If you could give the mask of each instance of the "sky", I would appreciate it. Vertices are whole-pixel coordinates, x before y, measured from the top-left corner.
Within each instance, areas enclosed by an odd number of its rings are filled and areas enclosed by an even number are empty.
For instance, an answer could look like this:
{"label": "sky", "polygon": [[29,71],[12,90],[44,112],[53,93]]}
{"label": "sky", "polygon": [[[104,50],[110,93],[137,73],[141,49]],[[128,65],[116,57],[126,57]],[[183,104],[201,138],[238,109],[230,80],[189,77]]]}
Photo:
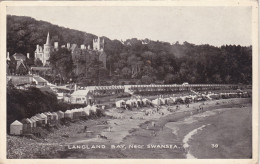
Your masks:
{"label": "sky", "polygon": [[7,14],[22,16],[29,16],[34,18],[37,20],[43,20],[57,25],[90,33],[100,36],[105,36],[113,40],[113,39],[124,40],[132,38],[145,39],[145,38],[173,43],[177,42],[182,43],[185,41],[196,44],[208,44],[216,46],[220,46],[226,44],[247,46],[252,44],[252,29],[251,16],[252,12],[251,7],[180,7],[176,6],[166,7],[154,7],[150,6],[142,7],[135,7],[123,6],[125,7],[85,6],[80,7],[72,6],[48,7],[44,6],[40,7],[20,7],[7,7]]}

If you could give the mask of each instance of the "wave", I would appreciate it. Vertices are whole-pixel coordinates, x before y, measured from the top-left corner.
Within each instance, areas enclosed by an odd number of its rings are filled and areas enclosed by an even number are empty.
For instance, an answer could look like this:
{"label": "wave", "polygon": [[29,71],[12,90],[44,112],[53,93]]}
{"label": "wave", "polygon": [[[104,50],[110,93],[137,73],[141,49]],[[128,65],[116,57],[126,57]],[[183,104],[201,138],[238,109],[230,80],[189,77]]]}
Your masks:
{"label": "wave", "polygon": [[202,130],[204,128],[208,125],[211,125],[209,124],[205,125],[203,125],[191,131],[186,135],[184,136],[183,141],[183,146],[186,151],[187,151],[186,158],[195,158],[191,153],[189,149],[189,145],[188,143],[190,139],[191,139],[193,135],[197,134],[198,130]]}

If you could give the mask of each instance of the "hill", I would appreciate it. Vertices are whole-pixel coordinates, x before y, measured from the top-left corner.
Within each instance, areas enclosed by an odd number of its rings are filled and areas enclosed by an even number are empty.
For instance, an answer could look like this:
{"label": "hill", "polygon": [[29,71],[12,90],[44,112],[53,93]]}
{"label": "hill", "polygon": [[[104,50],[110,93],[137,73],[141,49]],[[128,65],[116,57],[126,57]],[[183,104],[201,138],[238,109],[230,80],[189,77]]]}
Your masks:
{"label": "hill", "polygon": [[[220,47],[216,47],[209,45],[196,45],[186,42],[180,44],[177,42],[173,44],[167,42],[155,41],[147,39],[141,40],[134,38],[125,41],[113,40],[105,37],[105,52],[108,56],[107,61],[107,68],[110,73],[113,84],[119,84],[118,79],[136,79],[136,84],[150,84],[162,79],[166,84],[171,83],[181,83],[185,82],[194,83],[237,83],[252,84],[252,47],[244,47],[237,45],[224,45]],[[66,44],[67,42],[72,43],[90,45],[92,48],[92,41],[95,35],[80,31],[66,28],[42,21],[38,21],[29,17],[7,15],[7,50],[12,54],[19,52],[24,54],[28,52],[33,55],[37,44],[43,45],[46,39],[46,34],[50,31],[51,43],[58,41],[60,45]],[[65,74],[72,77],[68,77],[66,79],[72,78],[76,81],[82,81],[87,76],[79,77],[72,74],[73,70],[67,70],[71,72]]]}

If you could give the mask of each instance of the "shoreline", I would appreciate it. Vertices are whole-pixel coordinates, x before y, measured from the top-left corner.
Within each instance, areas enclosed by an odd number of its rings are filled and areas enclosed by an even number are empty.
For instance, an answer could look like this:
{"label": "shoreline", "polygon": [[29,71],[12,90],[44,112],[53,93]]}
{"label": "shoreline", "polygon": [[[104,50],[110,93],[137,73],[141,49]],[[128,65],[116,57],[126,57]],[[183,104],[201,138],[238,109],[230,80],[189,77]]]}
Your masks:
{"label": "shoreline", "polygon": [[[186,158],[185,148],[183,146],[183,136],[196,128],[190,120],[190,117],[206,119],[204,118],[214,117],[214,115],[210,116],[205,116],[207,112],[211,112],[221,107],[225,112],[226,107],[230,106],[233,108],[251,100],[249,99],[243,99],[230,99],[206,101],[204,106],[205,110],[200,113],[192,113],[189,111],[197,107],[202,103],[195,103],[190,105],[190,108],[187,108],[183,105],[180,110],[173,112],[168,112],[166,106],[160,109],[166,113],[162,116],[161,114],[155,113],[148,116],[143,115],[143,112],[139,110],[129,111],[125,111],[119,114],[117,109],[111,109],[107,112],[113,112],[117,117],[105,117],[94,120],[80,121],[72,124],[68,127],[62,127],[56,131],[48,135],[46,139],[41,139],[41,143],[51,144],[53,143],[53,145],[41,145],[41,147],[48,147],[56,150],[54,153],[50,154],[46,151],[41,151],[43,155],[39,155],[35,158],[115,158]],[[68,149],[67,145],[106,145],[107,149]],[[145,148],[148,144],[157,145],[172,145],[173,149],[159,148]],[[171,132],[175,131],[165,125],[168,123],[177,123],[180,130],[174,133]],[[88,125],[88,130],[94,133],[87,137],[86,134],[81,131],[84,125]],[[187,141],[193,145],[193,141],[199,133],[192,135],[192,141]],[[137,145],[137,148],[130,149],[124,148],[130,145]],[[123,147],[111,148],[111,145],[126,145]],[[98,138],[97,135],[105,136],[107,138]],[[138,148],[138,145],[144,145],[144,148]],[[193,154],[194,149],[190,147],[191,154]],[[69,137],[59,137],[65,134]],[[40,143],[35,143],[31,145],[39,145]],[[156,125],[151,127],[152,122]],[[19,139],[23,141],[28,139]],[[61,146],[55,146],[55,143]],[[219,105],[215,104],[219,101]],[[106,154],[109,150],[110,154]],[[197,157],[196,152],[194,157]],[[186,124],[181,123],[184,121]]]}

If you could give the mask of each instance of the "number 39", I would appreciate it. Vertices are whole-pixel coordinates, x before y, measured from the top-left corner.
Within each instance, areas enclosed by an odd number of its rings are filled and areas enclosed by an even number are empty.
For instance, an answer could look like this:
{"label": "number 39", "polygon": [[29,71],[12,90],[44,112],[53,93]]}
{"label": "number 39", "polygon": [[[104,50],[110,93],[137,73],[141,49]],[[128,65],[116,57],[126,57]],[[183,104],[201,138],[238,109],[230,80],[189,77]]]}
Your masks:
{"label": "number 39", "polygon": [[211,148],[218,148],[218,144],[211,144]]}

